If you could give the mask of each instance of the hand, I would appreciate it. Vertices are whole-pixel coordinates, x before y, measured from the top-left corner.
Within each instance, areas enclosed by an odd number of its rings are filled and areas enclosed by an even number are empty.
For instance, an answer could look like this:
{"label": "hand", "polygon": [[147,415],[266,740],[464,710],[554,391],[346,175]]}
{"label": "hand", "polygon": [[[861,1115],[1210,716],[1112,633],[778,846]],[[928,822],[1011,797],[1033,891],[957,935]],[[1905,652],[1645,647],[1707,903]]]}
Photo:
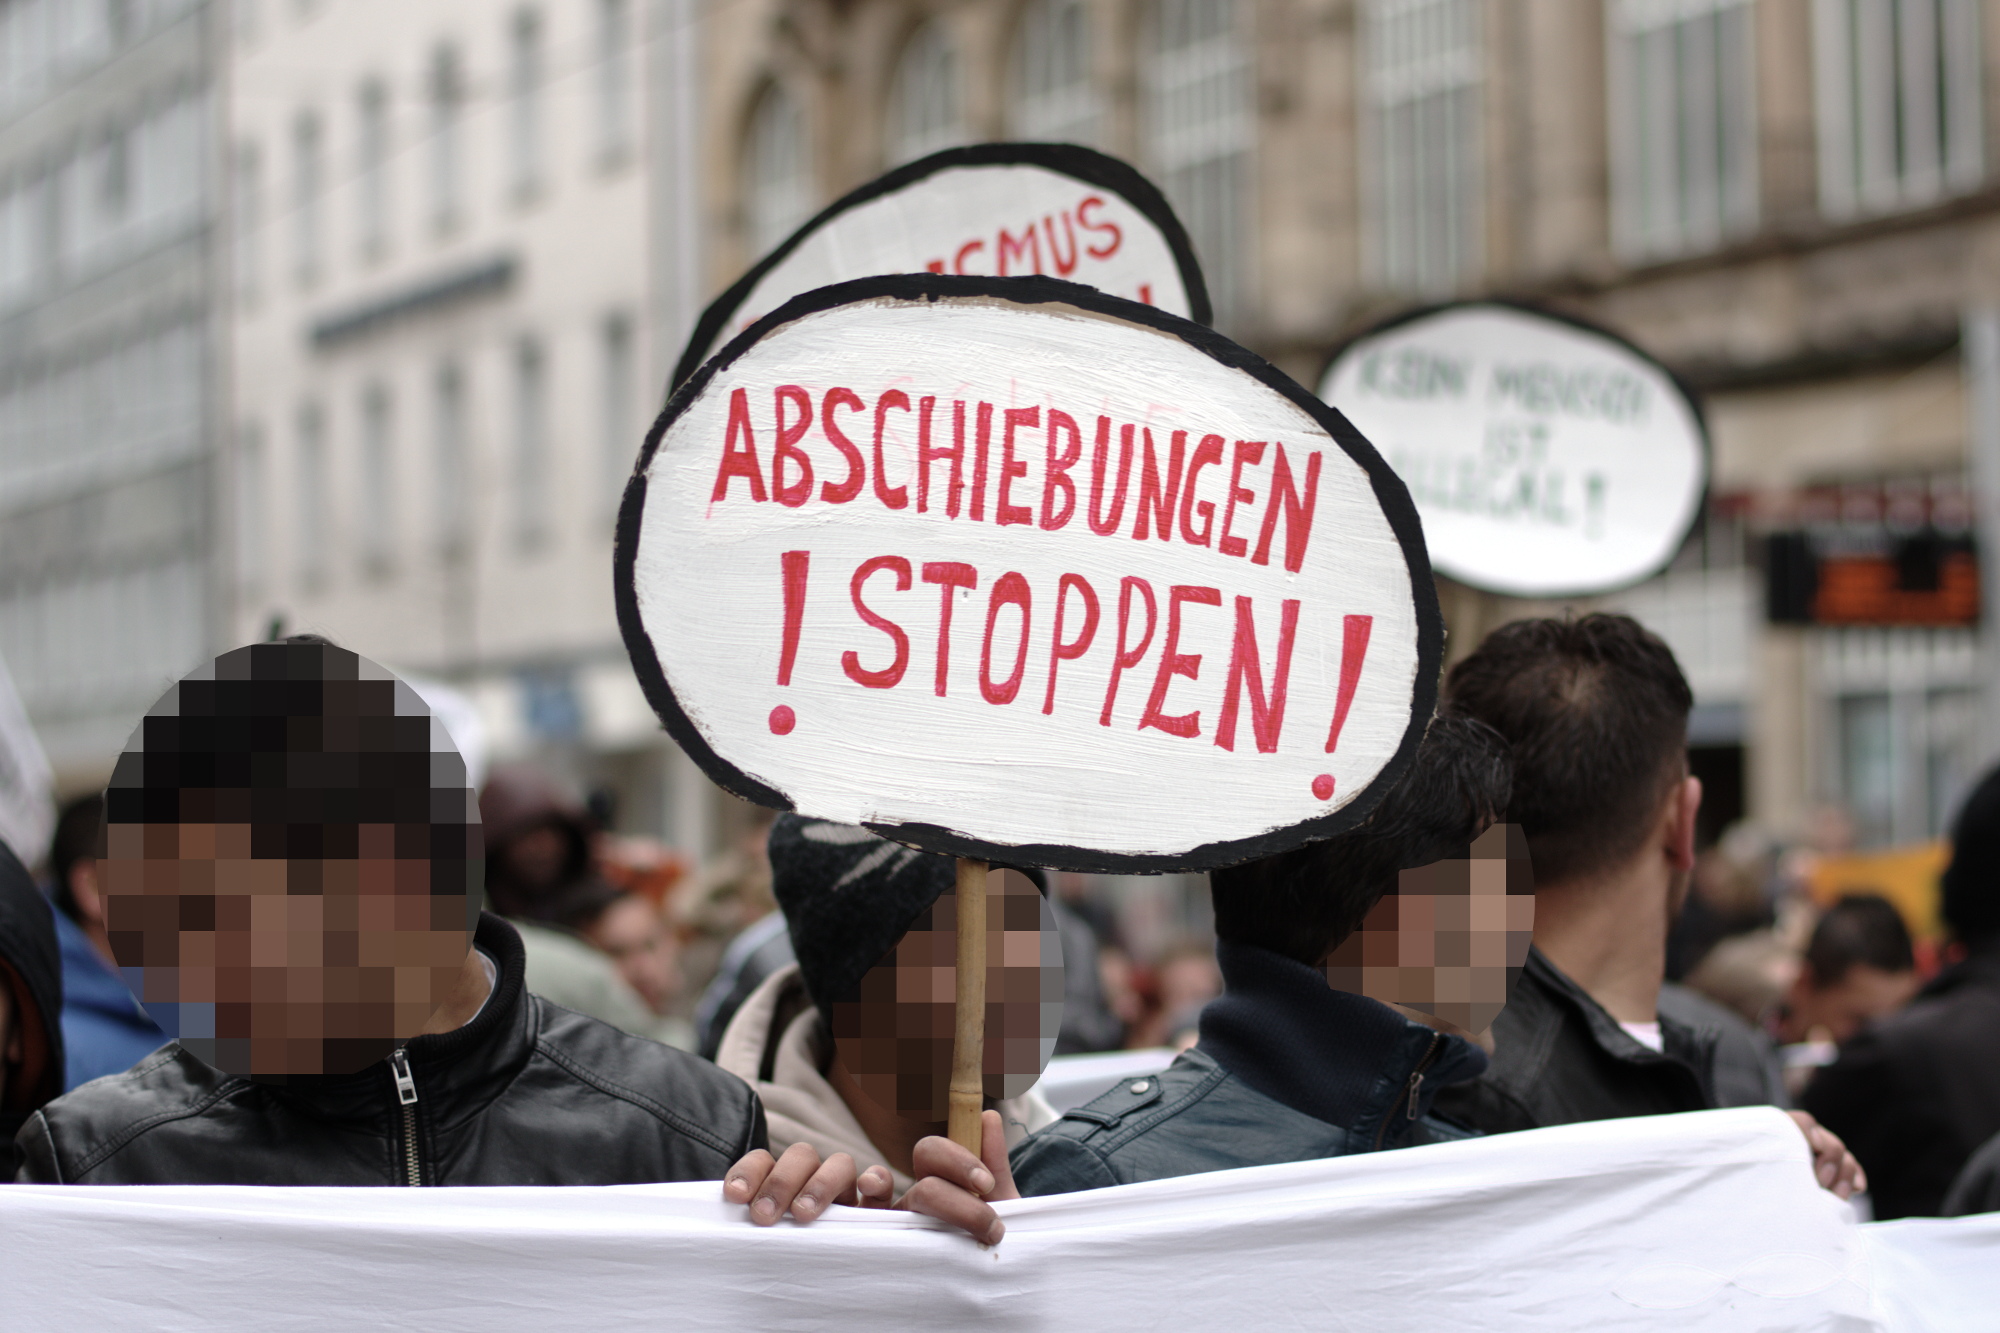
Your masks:
{"label": "hand", "polygon": [[822,1163],[815,1149],[801,1141],[790,1146],[779,1159],[762,1149],[749,1153],[732,1166],[725,1176],[723,1194],[725,1202],[749,1205],[750,1221],[759,1226],[773,1226],[788,1210],[799,1222],[811,1222],[832,1203],[856,1204],[863,1185],[885,1197],[890,1189],[888,1172],[877,1166],[857,1177],[854,1160],[848,1153],[834,1153]]}
{"label": "hand", "polygon": [[976,1158],[963,1147],[943,1136],[929,1136],[919,1141],[912,1155],[917,1183],[893,1206],[933,1217],[959,1228],[986,1246],[999,1243],[1006,1228],[987,1201],[1020,1198],[1009,1168],[1003,1121],[997,1111],[987,1110],[981,1115],[981,1154]]}
{"label": "hand", "polygon": [[1794,1110],[1787,1113],[1798,1125],[1812,1150],[1815,1176],[1820,1186],[1844,1200],[1867,1189],[1865,1173],[1857,1160],[1847,1149],[1839,1137],[1821,1125],[1807,1112]]}

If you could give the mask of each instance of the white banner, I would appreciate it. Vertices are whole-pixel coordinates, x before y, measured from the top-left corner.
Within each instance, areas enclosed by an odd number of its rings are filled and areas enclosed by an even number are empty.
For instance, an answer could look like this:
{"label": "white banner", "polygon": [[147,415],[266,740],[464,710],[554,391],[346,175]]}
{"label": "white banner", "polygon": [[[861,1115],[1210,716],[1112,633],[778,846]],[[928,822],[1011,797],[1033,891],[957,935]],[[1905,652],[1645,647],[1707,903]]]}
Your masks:
{"label": "white banner", "polygon": [[1009,1233],[991,1250],[911,1215],[837,1209],[816,1225],[757,1230],[709,1184],[581,1189],[323,1189],[17,1186],[0,1188],[0,1321],[10,1332],[251,1329],[274,1333],[363,1328],[452,1333],[646,1328],[934,1333],[970,1327],[1100,1332],[1122,1328],[1532,1331],[1785,1330],[1857,1333],[1978,1328],[2000,1304],[2000,1215],[1948,1223],[1856,1226],[1848,1209],[1812,1182],[1803,1137],[1780,1112],[1758,1108],[1603,1122],[1370,1155],[1212,1174],[1000,1205]]}

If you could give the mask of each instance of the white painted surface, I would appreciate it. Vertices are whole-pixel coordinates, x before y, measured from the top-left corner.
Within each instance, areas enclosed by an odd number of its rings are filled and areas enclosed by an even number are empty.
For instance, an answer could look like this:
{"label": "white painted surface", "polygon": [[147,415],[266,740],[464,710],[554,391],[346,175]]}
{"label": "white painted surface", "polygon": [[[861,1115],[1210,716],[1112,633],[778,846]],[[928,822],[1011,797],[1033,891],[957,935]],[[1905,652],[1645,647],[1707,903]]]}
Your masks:
{"label": "white painted surface", "polygon": [[[1209,843],[1242,840],[1329,814],[1353,800],[1398,750],[1411,720],[1419,631],[1407,561],[1365,473],[1305,410],[1248,375],[1222,366],[1173,335],[1060,306],[1010,306],[988,299],[912,302],[883,299],[808,315],[773,332],[707,384],[670,426],[653,461],[634,562],[638,610],[677,701],[711,749],[746,775],[789,796],[802,812],[846,823],[932,824],[998,846],[1049,844],[1123,857],[1176,857]],[[1146,440],[1137,430],[1128,492],[1117,529],[1101,537],[1086,520],[1099,415],[1110,418],[1106,491],[1114,489],[1123,424],[1149,429],[1163,470],[1178,430],[1191,458],[1210,432],[1222,458],[1197,474],[1192,511],[1177,503],[1172,541],[1135,540]],[[768,489],[778,385],[810,393],[814,420],[798,445],[812,461],[814,486],[798,507],[755,499],[744,476],[715,499],[736,394],[746,405]],[[1250,598],[1263,688],[1273,690],[1283,602],[1299,603],[1284,712],[1262,751],[1245,687],[1229,749],[1217,743],[1240,597]],[[956,519],[944,512],[950,468],[934,462],[927,513],[914,475],[921,404],[933,396],[933,444],[951,444],[955,402],[966,402],[967,491]],[[1043,527],[1049,409],[1074,416],[1082,436],[1074,515],[1053,529]],[[1315,454],[1320,467],[1310,528],[1289,571],[1283,505],[1263,564],[1257,561],[1280,447],[1301,489]],[[1053,617],[1061,577],[1080,574],[1098,598],[1099,626],[1082,656],[1063,662],[1049,701]],[[1122,580],[1130,575],[1154,590],[1158,623],[1102,722],[1117,637]],[[1140,724],[1159,681],[1174,585],[1212,590],[1217,605],[1184,601],[1176,653],[1200,657],[1167,681],[1162,714],[1195,717],[1191,737]],[[908,588],[886,567],[864,582],[863,601],[908,636],[904,673],[891,686],[863,686],[849,670],[888,671],[896,657],[890,635],[861,620],[849,585],[863,563],[881,555],[909,561]],[[982,680],[991,594],[1009,572],[1025,577],[1032,607],[1023,681],[1011,701],[989,702],[986,687],[1008,681],[1019,652],[1019,612],[1002,604]],[[810,551],[808,587],[791,683],[780,685],[784,552]],[[851,474],[823,428],[822,405],[835,387],[851,388],[865,406],[835,416],[865,462],[866,484],[845,504],[822,498]],[[926,562],[959,562],[976,568],[977,588],[954,593],[946,690],[936,693],[943,586],[923,581]],[[1373,617],[1365,654],[1335,752],[1327,752],[1350,616]],[[969,517],[979,402],[994,405],[983,522]],[[916,411],[886,410],[882,472],[907,503],[892,509],[875,490],[874,420],[886,393],[904,393]],[[1016,476],[1001,490],[1007,409],[1037,410],[1041,426],[1016,430]],[[1237,441],[1270,442],[1237,483],[1255,496],[1226,513]],[[1134,591],[1126,641],[1136,653],[1145,621],[1143,594]],[[1078,638],[1083,597],[1070,592],[1062,637]],[[796,729],[777,735],[771,714],[792,708]],[[1003,498],[1031,521],[996,523]],[[1245,554],[1223,554],[1224,520]],[[1334,779],[1330,800],[1314,789],[1322,774]]]}
{"label": "white painted surface", "polygon": [[1706,459],[1699,422],[1686,398],[1660,368],[1611,339],[1560,321],[1505,307],[1471,304],[1413,320],[1350,345],[1328,370],[1319,395],[1351,418],[1405,480],[1421,515],[1431,559],[1437,571],[1474,587],[1516,596],[1583,594],[1616,590],[1655,573],[1673,557],[1693,520],[1705,486]]}

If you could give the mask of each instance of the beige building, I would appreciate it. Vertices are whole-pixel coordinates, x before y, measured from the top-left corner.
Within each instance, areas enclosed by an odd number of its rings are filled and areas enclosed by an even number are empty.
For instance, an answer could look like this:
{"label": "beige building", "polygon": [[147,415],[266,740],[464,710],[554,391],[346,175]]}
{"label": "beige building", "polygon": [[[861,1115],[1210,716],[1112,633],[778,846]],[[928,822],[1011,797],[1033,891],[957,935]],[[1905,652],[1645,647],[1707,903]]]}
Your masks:
{"label": "beige building", "polygon": [[[1495,293],[1546,301],[1609,324],[1660,356],[1705,394],[1714,445],[1710,511],[1670,573],[1608,602],[1630,608],[1668,635],[1696,684],[1695,753],[1716,824],[1745,813],[1779,834],[1795,834],[1828,802],[1850,810],[1859,840],[1875,845],[1930,837],[1997,747],[1980,722],[1975,629],[1767,624],[1764,569],[1768,535],[1806,529],[1832,548],[1968,528],[1969,397],[1961,325],[1999,295],[2000,5],[1986,0],[1347,0],[746,0],[708,7],[701,42],[701,233],[711,292],[817,208],[893,164],[957,142],[1006,137],[1083,141],[1131,160],[1162,186],[1188,225],[1216,296],[1220,326],[1310,384],[1341,337],[1416,300]],[[1458,640],[1528,608],[1445,589]]]}

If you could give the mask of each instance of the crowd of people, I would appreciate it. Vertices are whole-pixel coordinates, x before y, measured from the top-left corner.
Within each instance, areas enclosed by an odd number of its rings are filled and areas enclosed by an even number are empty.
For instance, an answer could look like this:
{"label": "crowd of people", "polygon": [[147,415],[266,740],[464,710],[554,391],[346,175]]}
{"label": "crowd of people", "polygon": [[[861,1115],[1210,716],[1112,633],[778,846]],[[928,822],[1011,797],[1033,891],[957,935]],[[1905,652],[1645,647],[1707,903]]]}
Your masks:
{"label": "crowd of people", "polygon": [[[165,1037],[127,987],[118,960],[133,919],[103,884],[101,859],[227,803],[225,791],[192,805],[137,762],[63,813],[40,883],[0,846],[0,1135],[12,1179],[50,1183],[595,1184],[711,1179],[758,1224],[815,1219],[834,1203],[911,1207],[998,1242],[997,1200],[1615,1118],[1772,1104],[1796,1120],[1821,1185],[1844,1198],[1865,1190],[1877,1217],[2000,1210],[2000,772],[1986,778],[1959,813],[1941,891],[1942,946],[1919,950],[1896,907],[1870,894],[1813,907],[1774,855],[1695,845],[1703,793],[1685,755],[1691,692],[1669,649],[1634,620],[1597,615],[1505,625],[1452,668],[1416,759],[1348,833],[1211,873],[1214,945],[1177,943],[1139,966],[1080,878],[1020,866],[1048,901],[1065,966],[1059,1053],[1163,1046],[1162,1068],[1060,1113],[1034,1091],[989,1099],[978,1154],[947,1139],[940,1106],[951,1044],[938,1038],[936,996],[897,981],[930,945],[915,934],[956,884],[953,861],[790,812],[759,824],[717,864],[693,871],[659,846],[612,837],[582,803],[533,768],[501,768],[483,783],[484,899],[462,974],[422,1032],[358,1073],[276,1078],[227,1073]],[[1481,1032],[1331,984],[1330,959],[1384,898],[1505,822],[1522,833],[1534,870],[1534,940],[1492,1027]],[[182,946],[229,914],[221,884],[170,887]],[[295,681],[339,648],[305,637],[246,651]],[[273,706],[244,680],[238,712]]]}

